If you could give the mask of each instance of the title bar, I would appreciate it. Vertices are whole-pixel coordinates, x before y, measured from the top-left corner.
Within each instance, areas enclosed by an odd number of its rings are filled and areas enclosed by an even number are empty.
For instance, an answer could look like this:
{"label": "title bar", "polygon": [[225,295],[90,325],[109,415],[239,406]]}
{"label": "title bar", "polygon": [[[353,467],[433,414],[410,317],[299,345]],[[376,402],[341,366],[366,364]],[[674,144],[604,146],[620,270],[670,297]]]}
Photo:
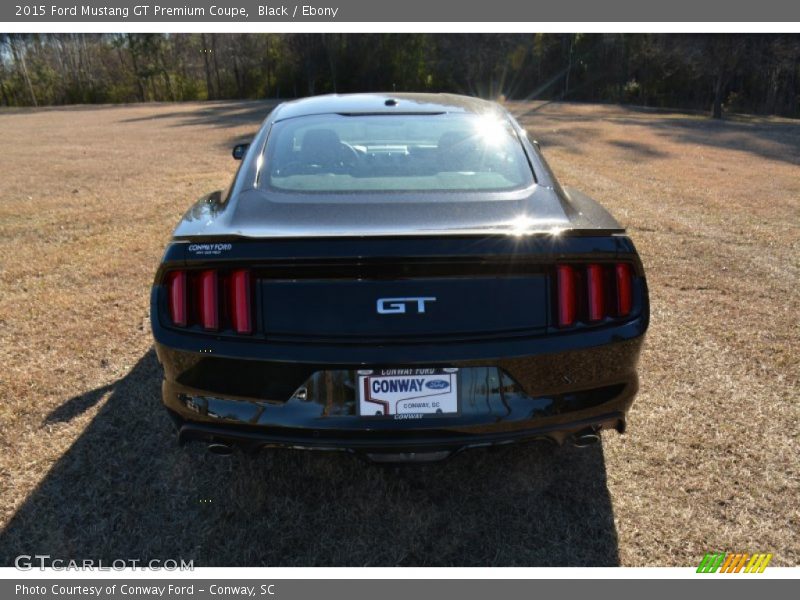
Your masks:
{"label": "title bar", "polygon": [[673,0],[669,2],[643,2],[639,0],[565,0],[530,2],[515,0],[454,0],[434,2],[427,0],[405,0],[401,2],[378,2],[374,0],[311,0],[307,3],[275,3],[256,0],[208,1],[172,1],[149,3],[145,0],[113,0],[99,1],[51,0],[43,3],[1,3],[0,8],[0,21],[13,23],[94,22],[299,22],[627,22],[800,22],[800,3],[781,0],[761,0],[756,3],[745,0],[728,0],[721,9],[719,0]]}

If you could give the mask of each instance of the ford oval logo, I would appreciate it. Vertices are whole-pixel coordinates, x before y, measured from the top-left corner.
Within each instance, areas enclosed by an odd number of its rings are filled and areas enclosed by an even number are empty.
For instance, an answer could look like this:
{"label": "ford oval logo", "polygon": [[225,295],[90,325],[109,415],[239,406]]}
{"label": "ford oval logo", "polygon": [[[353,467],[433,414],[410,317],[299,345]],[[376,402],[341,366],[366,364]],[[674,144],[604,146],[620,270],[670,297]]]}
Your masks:
{"label": "ford oval logo", "polygon": [[441,390],[449,387],[451,385],[448,381],[439,379],[441,380],[432,380],[425,383],[425,386],[430,389],[437,390]]}

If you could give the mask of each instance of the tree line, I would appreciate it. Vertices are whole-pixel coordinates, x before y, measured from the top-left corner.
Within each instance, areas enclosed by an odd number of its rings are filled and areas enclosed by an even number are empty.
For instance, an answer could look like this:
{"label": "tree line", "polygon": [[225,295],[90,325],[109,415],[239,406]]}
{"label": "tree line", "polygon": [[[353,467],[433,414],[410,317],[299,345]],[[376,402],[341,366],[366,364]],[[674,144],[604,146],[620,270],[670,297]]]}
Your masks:
{"label": "tree line", "polygon": [[14,106],[234,99],[290,98],[330,92],[387,91],[442,91],[496,98],[606,102],[707,111],[719,119],[726,111],[800,117],[800,35],[792,34],[243,34],[114,34],[64,33],[60,34],[0,34],[0,105]]}

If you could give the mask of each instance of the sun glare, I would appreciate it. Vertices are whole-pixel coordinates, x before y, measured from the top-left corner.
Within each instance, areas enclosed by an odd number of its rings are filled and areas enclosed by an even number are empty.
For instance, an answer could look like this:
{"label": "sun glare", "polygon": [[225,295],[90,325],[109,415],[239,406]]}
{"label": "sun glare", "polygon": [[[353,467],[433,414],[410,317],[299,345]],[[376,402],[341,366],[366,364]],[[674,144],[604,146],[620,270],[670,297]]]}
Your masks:
{"label": "sun glare", "polygon": [[504,122],[495,116],[487,115],[477,119],[474,126],[476,133],[480,138],[483,143],[489,146],[497,146],[503,143],[507,136]]}

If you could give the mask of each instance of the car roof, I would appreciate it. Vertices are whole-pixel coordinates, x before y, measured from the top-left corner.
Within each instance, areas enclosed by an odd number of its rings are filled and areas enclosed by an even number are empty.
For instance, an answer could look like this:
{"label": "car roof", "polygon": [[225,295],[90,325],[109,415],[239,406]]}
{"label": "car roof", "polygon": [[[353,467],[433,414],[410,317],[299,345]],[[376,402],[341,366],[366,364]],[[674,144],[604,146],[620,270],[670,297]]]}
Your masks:
{"label": "car roof", "polygon": [[473,97],[451,94],[411,93],[365,93],[363,94],[334,94],[317,96],[286,102],[277,107],[272,116],[275,121],[297,117],[322,114],[431,114],[452,113],[483,114],[489,112],[498,113],[502,111],[496,103]]}

